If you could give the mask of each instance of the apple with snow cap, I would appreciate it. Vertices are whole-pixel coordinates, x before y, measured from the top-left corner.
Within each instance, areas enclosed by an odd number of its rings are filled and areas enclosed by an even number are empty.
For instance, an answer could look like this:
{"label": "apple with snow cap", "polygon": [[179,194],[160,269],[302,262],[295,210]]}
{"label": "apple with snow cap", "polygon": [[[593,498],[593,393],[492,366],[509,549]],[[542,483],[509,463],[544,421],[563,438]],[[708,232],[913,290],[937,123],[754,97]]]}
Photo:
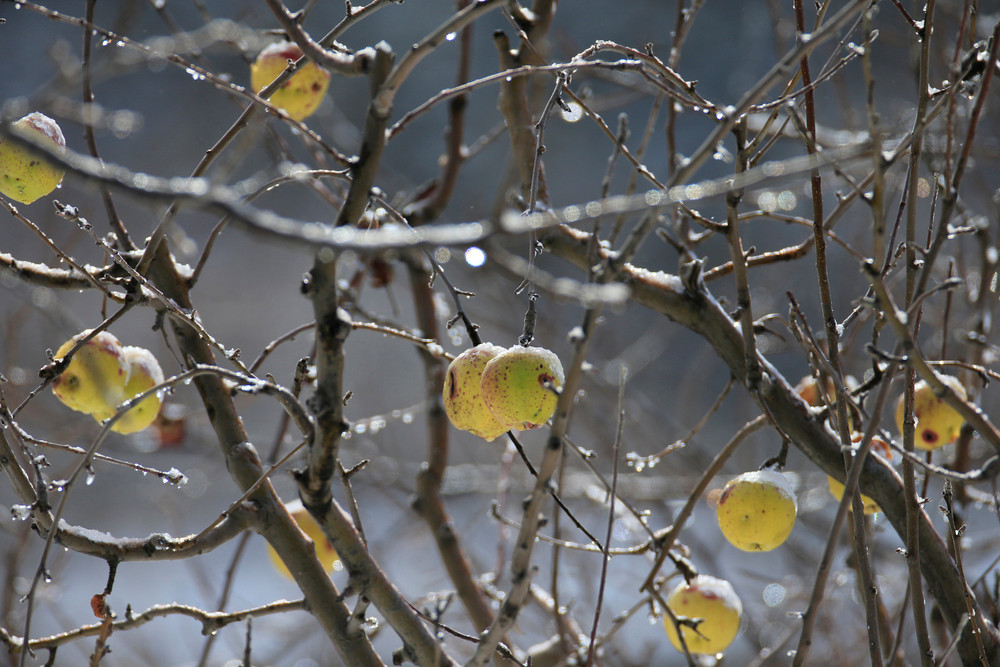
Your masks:
{"label": "apple with snow cap", "polygon": [[494,357],[486,366],[482,374],[481,387],[483,399],[497,420],[517,430],[526,430],[541,427],[553,415],[558,404],[559,393],[565,381],[563,367],[558,357],[547,348],[515,346]]}
{"label": "apple with snow cap", "polygon": [[491,360],[505,351],[505,348],[489,343],[483,343],[465,351],[454,359],[448,367],[444,382],[443,399],[446,412],[452,424],[458,429],[468,431],[490,442],[509,430],[509,426],[497,419],[484,402],[481,391],[481,379],[484,369]]}
{"label": "apple with snow cap", "polygon": [[[298,71],[272,94],[269,101],[276,107],[282,108],[294,120],[300,121],[309,117],[318,109],[329,86],[330,73],[315,63],[310,61],[301,66]],[[273,44],[263,49],[251,66],[251,85],[255,93],[259,93],[287,68],[289,61],[297,61],[304,54],[299,46],[287,41]]]}
{"label": "apple with snow cap", "polygon": [[[696,655],[716,655],[726,650],[737,636],[742,614],[742,603],[728,581],[705,575],[699,575],[692,578],[690,582],[682,582],[666,598],[667,605],[676,617],[688,621],[680,624],[685,644],[689,652]],[[669,616],[664,619],[664,626],[671,644],[679,651],[684,652],[673,620]],[[687,622],[695,624],[698,630],[689,626]]]}
{"label": "apple with snow cap", "polygon": [[[21,203],[30,204],[54,191],[63,180],[64,170],[50,163],[37,151],[5,137],[0,139],[0,193]],[[33,112],[21,118],[12,124],[11,131],[25,137],[30,137],[61,152],[65,152],[66,142],[60,127],[54,120],[39,112]]]}
{"label": "apple with snow cap", "polygon": [[786,476],[776,470],[766,469],[741,474],[726,484],[716,506],[718,522],[723,534],[730,543],[744,551],[770,551],[782,544],[791,533],[795,523],[797,508],[794,491]]}

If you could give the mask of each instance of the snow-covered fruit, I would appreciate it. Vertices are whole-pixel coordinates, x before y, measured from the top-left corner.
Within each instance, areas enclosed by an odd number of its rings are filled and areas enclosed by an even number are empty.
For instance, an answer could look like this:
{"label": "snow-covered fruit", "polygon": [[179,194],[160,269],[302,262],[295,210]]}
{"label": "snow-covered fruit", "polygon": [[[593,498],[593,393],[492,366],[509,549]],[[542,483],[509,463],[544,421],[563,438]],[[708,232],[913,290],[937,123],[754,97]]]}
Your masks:
{"label": "snow-covered fruit", "polygon": [[[697,623],[697,631],[682,622],[681,629],[688,651],[693,654],[715,655],[726,650],[737,636],[742,614],[742,603],[728,581],[705,575],[697,575],[689,583],[683,582],[674,589],[666,599],[667,605],[677,618]],[[679,651],[684,652],[674,622],[667,615],[663,621],[666,633],[672,645]]]}
{"label": "snow-covered fruit", "polygon": [[717,504],[717,516],[721,532],[732,545],[744,551],[770,551],[782,544],[792,532],[797,514],[797,505],[793,488],[785,475],[774,470],[766,469],[741,474],[726,484]]}
{"label": "snow-covered fruit", "polygon": [[[913,413],[916,421],[914,443],[916,449],[931,451],[951,443],[956,439],[965,420],[959,413],[942,398],[935,395],[933,388],[923,379],[915,384]],[[938,375],[939,379],[957,394],[964,401],[967,397],[966,390],[956,377],[945,375]],[[904,404],[905,395],[901,395],[897,402],[895,416],[899,433],[903,434]]]}
{"label": "snow-covered fruit", "polygon": [[452,424],[458,429],[468,431],[489,441],[508,431],[509,427],[497,419],[484,402],[481,391],[481,378],[488,363],[497,356],[505,352],[505,348],[489,343],[483,343],[466,350],[455,358],[448,367],[444,382],[443,399],[446,412]]}
{"label": "snow-covered fruit", "polygon": [[[339,557],[336,552],[323,533],[321,528],[299,499],[296,499],[285,504],[287,509],[290,513],[298,526],[313,542],[316,554],[324,569],[328,572],[333,569],[340,569]],[[274,567],[285,576],[291,578],[290,572],[275,550],[268,543],[268,553]]]}
{"label": "snow-covered fruit", "polygon": [[[53,382],[52,389],[56,397],[71,409],[93,415],[100,420],[105,419],[114,414],[116,406],[126,398],[125,387],[128,376],[128,365],[124,357],[124,350],[117,338],[107,331],[101,331],[87,341],[74,355],[65,369]],[[56,361],[63,359],[75,345],[89,334],[89,329],[78,334],[62,345],[54,355]]]}
{"label": "snow-covered fruit", "polygon": [[[9,138],[1,138],[0,143],[0,193],[23,204],[30,204],[40,198],[49,194],[62,182],[64,171],[46,160],[40,153],[15,142]],[[60,127],[54,120],[39,112],[33,112],[14,122],[11,127],[12,132],[49,144],[60,152],[65,152],[66,142]]]}
{"label": "snow-covered fruit", "polygon": [[[123,348],[124,358],[128,366],[128,373],[124,390],[127,398],[132,398],[148,390],[164,381],[163,373],[154,355],[148,350],[138,347],[130,346]],[[135,433],[144,429],[151,425],[159,413],[161,405],[161,399],[157,393],[152,393],[121,416],[112,426],[112,430],[125,434]]]}
{"label": "snow-covered fruit", "polygon": [[[329,85],[330,73],[315,63],[310,61],[299,68],[297,72],[271,95],[270,102],[275,106],[284,109],[293,120],[301,121],[312,115],[320,105]],[[259,93],[287,68],[289,61],[296,61],[304,55],[298,45],[288,41],[272,44],[262,50],[251,66],[251,85],[255,93]]]}
{"label": "snow-covered fruit", "polygon": [[563,368],[558,357],[547,348],[515,346],[494,357],[485,367],[481,380],[482,398],[497,420],[517,430],[526,430],[541,427],[553,414],[558,404],[558,393],[565,381]]}
{"label": "snow-covered fruit", "polygon": [[[883,439],[873,436],[870,454],[878,457],[887,462],[892,461],[892,452],[888,444]],[[845,485],[833,477],[828,475],[828,486],[833,496],[840,502],[845,489]],[[861,498],[864,510],[864,514],[869,515],[876,514],[882,510],[873,499],[866,495],[862,494]],[[855,446],[861,441],[861,435],[855,435],[852,440]],[[851,505],[848,509],[853,509]]]}
{"label": "snow-covered fruit", "polygon": [[[115,415],[120,404],[164,381],[163,373],[154,355],[144,348],[123,346],[113,334],[103,331],[90,338],[73,356],[66,368],[53,382],[53,392],[59,400],[72,409],[91,415],[99,423]],[[125,434],[135,433],[148,427],[156,419],[162,401],[157,394],[152,394],[123,414],[111,427],[114,431]],[[61,346],[54,356],[57,361],[66,356],[73,347],[91,332],[87,330],[75,336]]]}
{"label": "snow-covered fruit", "polygon": [[449,366],[444,383],[443,398],[446,411],[451,422],[457,428],[471,432],[489,441],[512,429],[525,430],[540,427],[553,415],[558,403],[558,391],[565,381],[562,365],[555,354],[545,348],[516,346],[508,349],[488,343],[483,343],[467,350],[454,359]]}

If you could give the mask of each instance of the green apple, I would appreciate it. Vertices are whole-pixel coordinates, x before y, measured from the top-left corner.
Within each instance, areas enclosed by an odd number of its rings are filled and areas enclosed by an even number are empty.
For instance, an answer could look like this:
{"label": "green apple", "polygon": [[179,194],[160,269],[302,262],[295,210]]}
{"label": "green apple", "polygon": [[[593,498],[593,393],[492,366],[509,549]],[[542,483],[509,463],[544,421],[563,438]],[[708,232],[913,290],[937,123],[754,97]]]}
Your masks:
{"label": "green apple", "polygon": [[[62,182],[64,171],[47,161],[36,151],[16,143],[7,137],[0,140],[0,193],[21,203],[30,204],[40,198],[49,194]],[[65,152],[66,142],[60,127],[54,120],[39,112],[33,112],[14,122],[11,127],[12,131],[21,135],[35,138],[51,145],[61,152]]]}
{"label": "green apple", "polygon": [[[681,626],[685,643],[690,653],[695,654],[716,655],[726,650],[734,640],[739,630],[743,605],[728,581],[705,575],[697,575],[689,583],[683,582],[674,589],[666,599],[667,605],[677,618],[697,621],[697,630],[686,625]],[[683,650],[675,625],[668,615],[664,620],[665,630],[672,645],[679,651]]]}
{"label": "green apple", "polygon": [[782,544],[792,532],[797,514],[797,506],[793,489],[786,476],[774,470],[767,469],[741,474],[726,484],[716,506],[719,526],[728,541],[742,551],[770,551]]}
{"label": "green apple", "polygon": [[[286,503],[286,507],[299,527],[313,542],[317,556],[326,571],[342,568],[338,555],[323,533],[321,528],[299,499]],[[282,575],[291,578],[290,572],[275,550],[268,543],[268,554],[273,565]]]}
{"label": "green apple", "polygon": [[559,359],[553,352],[545,348],[515,346],[494,357],[483,370],[481,381],[481,391],[486,404],[498,421],[518,430],[533,429],[543,425],[554,413],[559,401],[558,392],[565,381],[563,368]]}
{"label": "green apple", "polygon": [[[125,386],[128,376],[128,364],[124,357],[124,350],[116,337],[104,330],[91,338],[76,352],[63,372],[53,381],[52,388],[54,394],[62,403],[75,410],[93,415],[100,419],[105,419],[115,413],[115,406],[126,399]],[[78,334],[61,346],[53,357],[57,360],[63,359],[74,345],[89,334],[89,329]]]}
{"label": "green apple", "polygon": [[494,358],[506,349],[486,342],[466,350],[456,357],[448,367],[443,390],[443,400],[446,412],[452,424],[458,429],[468,431],[489,441],[508,431],[510,427],[496,419],[482,398],[480,380],[486,365]]}
{"label": "green apple", "polygon": [[[330,73],[313,62],[307,62],[269,98],[274,106],[284,109],[292,119],[300,121],[312,115],[318,108],[329,86]],[[288,62],[298,60],[303,54],[299,46],[291,42],[280,42],[271,45],[262,50],[251,67],[251,86],[257,94],[286,69]]]}
{"label": "green apple", "polygon": [[[935,394],[931,386],[925,380],[920,380],[914,386],[914,413],[916,424],[914,443],[915,448],[930,451],[951,443],[956,439],[965,420],[956,410]],[[939,378],[964,400],[967,396],[965,389],[956,377],[941,374]],[[904,405],[904,397],[902,394],[897,401],[895,416],[900,435],[903,431]]]}
{"label": "green apple", "polygon": [[[128,366],[128,371],[124,391],[126,399],[130,399],[163,382],[164,377],[158,361],[152,353],[144,348],[130,346],[123,348],[123,357]],[[150,426],[158,415],[161,405],[161,398],[155,392],[132,407],[111,426],[113,431],[124,434],[136,433]]]}

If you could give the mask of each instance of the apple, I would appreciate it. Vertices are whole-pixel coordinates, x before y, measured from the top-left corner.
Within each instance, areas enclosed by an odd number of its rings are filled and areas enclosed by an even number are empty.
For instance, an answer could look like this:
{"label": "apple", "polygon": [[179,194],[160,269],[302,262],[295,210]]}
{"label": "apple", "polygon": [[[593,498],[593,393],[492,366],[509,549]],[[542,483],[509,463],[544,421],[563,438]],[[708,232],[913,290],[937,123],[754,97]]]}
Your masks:
{"label": "apple", "polygon": [[813,407],[819,407],[832,402],[835,396],[835,388],[832,379],[828,377],[826,383],[826,388],[821,390],[819,382],[815,377],[810,375],[802,378],[793,390],[809,405]]}
{"label": "apple", "polygon": [[[914,444],[916,449],[932,451],[952,442],[956,439],[965,420],[956,410],[935,394],[931,386],[925,380],[920,380],[914,386],[914,415],[916,422]],[[964,401],[967,397],[965,389],[956,377],[945,375],[939,375],[940,380],[954,391]],[[903,434],[904,402],[905,395],[901,395],[897,402],[895,416],[899,433]]]}
{"label": "apple", "polygon": [[[271,95],[270,102],[275,106],[284,109],[292,119],[300,121],[312,115],[320,105],[329,85],[330,73],[311,61],[306,63],[287,81]],[[288,62],[298,60],[303,54],[299,46],[287,41],[273,44],[263,49],[251,66],[251,87],[257,94],[268,85],[287,68]]]}
{"label": "apple", "polygon": [[[72,409],[91,415],[99,423],[115,415],[120,404],[163,382],[164,376],[155,356],[146,349],[137,347],[123,347],[113,334],[105,331],[94,335],[76,352],[64,371],[53,382],[53,392],[59,400]],[[161,405],[160,396],[153,394],[132,407],[110,427],[118,433],[129,434],[144,430],[155,420]],[[90,334],[90,329],[75,336],[61,346],[54,356],[56,360],[62,359],[77,342]]]}
{"label": "apple", "polygon": [[[102,331],[90,339],[75,353],[64,371],[53,381],[52,391],[59,400],[72,409],[105,419],[114,414],[116,406],[127,398],[125,387],[128,376],[128,363],[125,359],[124,350],[117,338],[107,331]],[[63,359],[74,345],[89,334],[89,329],[78,334],[61,346],[53,357],[57,360]]]}
{"label": "apple", "polygon": [[446,412],[452,424],[458,429],[468,431],[490,442],[510,429],[507,425],[497,420],[484,402],[481,391],[481,377],[486,366],[492,359],[506,351],[505,348],[488,343],[483,343],[467,350],[456,357],[448,367],[443,390],[443,400]]}
{"label": "apple", "polygon": [[[124,358],[128,366],[128,371],[124,391],[127,400],[165,381],[158,361],[152,353],[144,348],[130,346],[123,348]],[[136,433],[151,425],[160,411],[161,400],[155,392],[132,407],[111,426],[113,431],[124,434]]]}
{"label": "apple", "polygon": [[[739,630],[743,605],[728,581],[705,575],[697,575],[689,583],[683,582],[674,589],[666,599],[667,605],[677,618],[696,622],[697,630],[687,625],[681,625],[685,644],[691,654],[716,655],[726,650],[734,640]],[[684,652],[676,628],[668,615],[664,620],[664,626],[671,644],[679,651]]]}
{"label": "apple", "polygon": [[534,429],[546,423],[553,414],[558,404],[559,397],[557,392],[561,389],[565,380],[562,366],[558,357],[547,348],[515,346],[494,357],[486,366],[482,373],[481,388],[484,401],[497,420],[515,429],[522,430]]}
{"label": "apple", "polygon": [[[888,444],[880,438],[874,437],[872,441],[871,454],[877,456],[887,462],[892,461],[892,452]],[[832,476],[828,476],[828,485],[832,494],[839,502],[843,495],[845,489],[844,485]],[[861,498],[864,510],[864,514],[869,515],[876,514],[882,510],[873,499],[866,495],[862,494]],[[853,436],[853,441],[856,445],[861,439],[861,434]],[[854,509],[850,505],[849,509]]]}
{"label": "apple", "polygon": [[[1,138],[0,143],[0,193],[23,204],[30,204],[38,199],[51,193],[63,180],[64,171],[48,162],[37,152],[14,142],[8,138]],[[12,123],[11,130],[23,136],[33,137],[51,145],[61,152],[65,152],[66,142],[64,136],[59,126],[54,120],[39,112],[33,112]]]}
{"label": "apple", "polygon": [[[827,375],[825,383],[825,389],[821,389],[819,381],[811,375],[801,379],[793,390],[809,405],[816,408],[829,406],[829,417],[832,425],[836,423],[836,388],[833,379]],[[857,386],[857,381],[853,376],[847,375],[844,379],[846,389],[851,390]],[[848,425],[853,431],[854,425],[854,416],[849,407],[848,412]]]}
{"label": "apple", "polygon": [[[317,557],[326,571],[342,568],[338,555],[324,535],[319,525],[298,498],[285,504],[300,529],[313,541]],[[291,578],[291,574],[274,549],[268,543],[268,553],[273,565],[282,575]]]}
{"label": "apple", "polygon": [[793,488],[786,477],[782,473],[769,469],[741,474],[726,484],[716,506],[719,526],[727,540],[737,548],[749,552],[773,550],[784,542],[792,531],[796,518],[797,506]]}

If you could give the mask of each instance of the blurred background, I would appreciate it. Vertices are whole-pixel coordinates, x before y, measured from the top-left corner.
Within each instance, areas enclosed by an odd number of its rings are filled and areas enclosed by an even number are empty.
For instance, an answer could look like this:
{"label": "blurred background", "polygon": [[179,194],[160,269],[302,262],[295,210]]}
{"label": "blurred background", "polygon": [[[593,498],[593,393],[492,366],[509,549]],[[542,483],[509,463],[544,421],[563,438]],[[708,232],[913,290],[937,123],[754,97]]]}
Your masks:
{"label": "blurred background", "polygon": [[[620,368],[628,368],[619,493],[647,514],[653,530],[668,526],[711,458],[758,410],[744,390],[734,389],[717,412],[682,448],[642,471],[625,466],[625,453],[647,456],[688,435],[730,380],[727,368],[697,336],[647,309],[629,304],[607,309],[594,337],[570,435],[575,444],[595,452],[597,469],[610,476]],[[346,344],[351,433],[343,448],[344,466],[371,461],[353,482],[372,553],[410,601],[419,607],[451,588],[427,527],[411,509],[417,471],[427,455],[423,364],[411,344],[375,333],[356,330]],[[66,521],[122,537],[197,533],[239,497],[193,387],[180,385],[165,399],[183,434],[154,430],[108,439],[101,452],[162,471],[178,468],[188,479],[180,488],[123,466],[96,464],[93,483],[74,488]],[[95,100],[122,120],[119,127],[97,133],[103,159],[163,177],[186,176],[239,115],[245,102],[171,62],[143,57],[127,45],[96,37],[93,63]],[[725,664],[788,664],[836,504],[821,473],[792,447],[786,468],[796,485],[800,517],[790,540],[774,553],[746,555],[723,540],[709,505],[701,502],[681,538],[699,571],[731,580],[747,611],[741,633]],[[249,363],[274,339],[313,319],[311,304],[298,291],[312,253],[230,226],[220,235],[192,297],[207,331]],[[82,2],[53,2],[47,7],[77,20],[53,20],[27,5],[0,2],[0,110],[7,121],[37,108],[59,119],[71,150],[86,153],[82,125],[65,110],[81,99]],[[184,32],[202,36],[183,57],[238,85],[249,85],[249,63],[278,26],[263,2],[171,0],[100,1],[94,24],[147,45],[175,51]],[[707,1],[692,24],[676,70],[719,106],[735,104],[792,44],[795,35],[791,3]],[[228,611],[301,595],[270,564],[263,539],[254,534],[236,561],[237,541],[185,562],[122,563],[109,602],[118,615],[171,601],[215,610],[226,574],[236,562]],[[453,429],[445,501],[477,572],[496,572],[504,589],[514,531],[489,518],[492,502],[515,521],[531,480],[505,447]],[[37,371],[67,338],[102,321],[100,294],[34,287],[0,271],[0,365],[8,404],[19,405],[38,384]],[[562,2],[549,36],[549,61],[565,61],[600,39],[668,56],[678,7],[664,0]],[[493,216],[505,206],[515,178],[494,85],[470,94],[465,138],[471,152],[442,222],[462,222]],[[238,665],[247,629],[238,623],[221,630],[208,650],[195,620],[170,615],[113,637],[104,665]],[[523,277],[496,262],[498,248],[483,246],[484,257],[459,247],[434,254],[455,286],[476,293],[465,305],[486,340],[509,347],[520,334],[526,298],[513,292]],[[546,125],[545,171],[554,206],[597,198],[613,145],[592,121],[555,113]],[[619,113],[628,114],[633,151],[654,108],[659,112],[643,162],[664,181],[671,163],[655,89],[639,77],[605,71],[575,76],[572,87],[615,129]],[[260,113],[207,175],[220,183],[265,182],[297,162],[327,167],[290,128]],[[897,10],[884,5],[876,18],[877,105],[887,137],[899,138],[913,122],[915,41]],[[54,634],[94,621],[88,601],[106,585],[104,562],[61,550],[50,559],[52,579],[36,598],[32,636]],[[401,201],[438,175],[448,111],[438,104],[388,144],[377,183],[391,201]],[[866,661],[864,620],[845,534],[812,652],[836,665]],[[309,614],[295,612],[253,620],[255,665],[335,665],[339,658]],[[342,36],[347,47],[359,49],[383,40],[399,55],[454,13],[453,2],[412,0],[377,11]],[[3,520],[0,540],[4,576],[3,627],[18,634],[24,624],[25,594],[43,546],[26,521]],[[787,314],[786,290],[793,291],[815,330],[821,323],[813,260],[768,265],[750,273],[755,315]],[[368,101],[368,80],[334,78],[325,101],[308,126],[349,156],[356,151]],[[999,113],[987,103],[963,201],[969,223],[995,227]],[[634,612],[605,647],[605,665],[684,665],[647,606]],[[818,91],[818,122],[848,139],[867,130],[861,62],[854,60]],[[46,389],[19,412],[19,424],[38,438],[85,447],[99,429],[90,417],[67,410]],[[562,601],[589,630],[598,590],[600,557],[563,549],[559,570]],[[399,90],[393,120],[455,82],[457,39],[432,53]],[[899,539],[881,516],[871,520],[874,560],[883,601],[896,620],[906,582]],[[402,265],[387,287],[360,290],[355,318],[416,327]],[[18,209],[81,263],[105,264],[103,251],[43,199]],[[650,563],[644,555],[611,559],[601,627],[636,605]],[[600,483],[571,455],[561,495],[589,528],[603,535],[608,513]],[[236,398],[250,438],[266,460],[296,444],[291,436],[276,442],[281,408],[266,396]],[[969,504],[964,512],[969,580],[994,570],[996,519],[993,508]],[[569,358],[568,334],[583,318],[581,304],[542,293],[535,342]],[[307,185],[292,182],[258,199],[258,205],[301,220],[333,221],[337,210]],[[154,350],[169,375],[180,370],[149,309],[134,309],[111,329],[123,342]],[[788,179],[747,192],[746,207],[811,217],[806,179]],[[218,218],[185,208],[169,234],[177,261],[194,266]],[[831,244],[834,307],[842,320],[867,289],[855,255]],[[801,242],[813,233],[806,227],[772,218],[744,225],[743,247],[769,251]],[[2,212],[0,253],[55,266],[59,262],[33,231]],[[54,198],[78,207],[102,235],[111,231],[95,184],[69,174]],[[492,32],[512,28],[496,11],[474,23],[471,78],[498,71]],[[762,350],[792,384],[808,373],[808,359],[779,323],[782,336],[761,336]],[[766,429],[744,443],[711,488],[779,453],[781,438]],[[134,241],[141,242],[163,215],[164,207],[119,193],[115,204]],[[308,331],[277,347],[259,369],[290,385],[297,360],[310,355],[313,337]],[[937,307],[926,315],[926,349],[940,349],[944,330],[959,340],[980,313],[956,300],[948,330]],[[946,77],[961,6],[939,2],[937,79]],[[694,152],[715,121],[686,109],[676,117],[677,152]],[[947,246],[952,266],[976,286],[982,243],[965,234]],[[525,649],[555,632],[550,615],[533,606],[520,618],[512,639]],[[868,248],[870,214],[857,204],[838,222],[837,236],[855,248]],[[679,253],[657,238],[646,243],[634,264],[676,273]],[[304,26],[317,38],[343,18],[344,3],[314,3]],[[847,332],[846,370],[861,379],[872,363],[863,350],[868,330]],[[614,520],[614,546],[637,544],[646,537],[634,516],[621,511]],[[94,646],[87,638],[61,647],[54,665],[83,664]],[[709,268],[729,260],[726,239],[720,234],[697,248]],[[548,589],[552,574],[552,548],[542,542],[535,551],[536,581]],[[706,180],[732,173],[731,157],[723,151],[697,174]],[[52,480],[68,473],[76,457],[46,448]],[[621,158],[612,170],[610,193],[626,192],[633,174]],[[453,355],[470,345],[465,331],[455,326],[441,343]],[[582,273],[544,254],[540,269],[581,280]],[[400,640],[384,625],[374,643],[386,660]],[[297,495],[286,465],[272,480],[286,501]],[[724,221],[724,200],[697,202],[701,215]],[[708,286],[726,304],[736,303],[730,277]],[[521,434],[529,455],[537,460],[545,431]],[[845,55],[834,42],[816,51],[814,66]],[[466,633],[472,631],[456,601],[445,620]],[[775,160],[804,152],[795,139],[772,149]],[[524,257],[528,239],[505,238],[497,246]],[[438,284],[441,330],[455,311]],[[239,25],[213,40],[205,27],[221,20]],[[996,19],[980,10],[977,39],[987,35]],[[342,259],[345,280],[362,266],[363,257]],[[551,91],[551,80],[539,78],[537,111]],[[997,400],[979,389],[972,392],[988,413]],[[904,172],[896,169],[889,185],[896,202]],[[829,178],[829,207],[845,181]],[[585,539],[563,521],[563,539]],[[18,502],[4,482],[0,504]],[[447,645],[461,656],[469,649],[451,637]],[[981,459],[986,446],[974,440],[972,457]],[[925,222],[932,201],[921,199]],[[932,483],[932,506],[941,495]]]}

